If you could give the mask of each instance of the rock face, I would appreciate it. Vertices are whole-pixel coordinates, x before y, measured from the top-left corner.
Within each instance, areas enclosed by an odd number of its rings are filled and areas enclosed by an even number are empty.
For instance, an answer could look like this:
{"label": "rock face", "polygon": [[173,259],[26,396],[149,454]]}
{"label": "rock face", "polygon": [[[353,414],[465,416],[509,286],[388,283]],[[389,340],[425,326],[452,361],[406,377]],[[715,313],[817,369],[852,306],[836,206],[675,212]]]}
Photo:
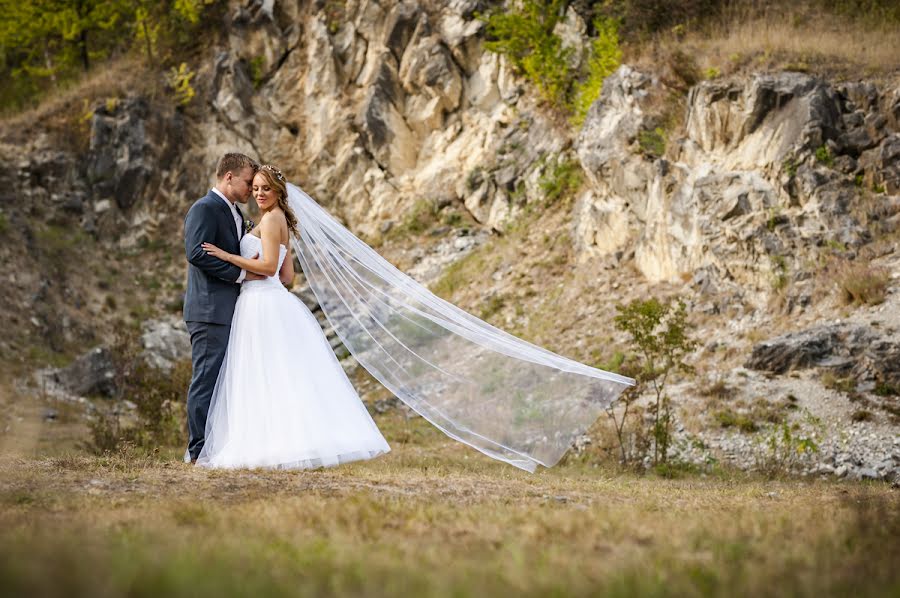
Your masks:
{"label": "rock face", "polygon": [[[212,67],[199,75],[208,85],[212,111],[197,129],[208,142],[199,160],[210,165],[227,147],[252,147],[262,160],[280,165],[292,178],[357,231],[375,235],[388,219],[395,221],[422,199],[447,205],[453,202],[485,225],[499,227],[537,194],[523,181],[538,178],[546,165],[541,159],[558,155],[567,143],[532,100],[522,97],[522,89],[501,57],[480,51],[483,23],[475,17],[476,3],[369,2],[352,0],[335,9],[340,15],[314,9],[289,15],[281,9],[254,11],[234,2],[228,49],[218,55]],[[262,56],[262,76],[249,77],[248,66]],[[511,197],[521,180],[524,193]]]}
{"label": "rock face", "polygon": [[868,384],[869,391],[879,382],[895,387],[900,387],[900,339],[885,335],[869,326],[850,324],[834,324],[809,329],[780,336],[755,345],[745,367],[780,374],[795,370],[815,367],[831,369],[839,376],[851,376],[859,383]]}
{"label": "rock face", "polygon": [[[575,227],[577,244],[584,259],[601,256],[634,256],[636,267],[650,280],[677,281],[702,275],[703,289],[728,290],[737,296],[770,291],[774,279],[790,275],[794,265],[816,257],[817,247],[832,242],[851,247],[863,245],[870,237],[864,223],[872,218],[864,198],[870,193],[893,193],[898,164],[896,133],[883,109],[888,91],[874,89],[836,88],[812,76],[789,72],[701,83],[689,92],[683,138],[665,139],[665,132],[657,129],[653,106],[660,104],[661,85],[654,76],[623,66],[605,82],[602,95],[591,109],[577,141],[577,154],[591,184],[579,202]],[[665,153],[655,146],[668,144]]]}
{"label": "rock face", "polygon": [[158,194],[168,192],[161,185],[173,158],[171,143],[181,134],[182,120],[176,113],[151,106],[146,98],[134,96],[98,103],[89,113],[88,146],[84,152],[79,148],[65,148],[54,138],[43,133],[14,146],[0,144],[0,158],[13,167],[0,175],[0,182],[7,178],[20,191],[13,197],[0,196],[0,209],[20,211],[26,214],[39,215],[44,222],[68,226],[75,219],[84,231],[93,234],[135,239],[150,232],[149,215],[159,209]]}

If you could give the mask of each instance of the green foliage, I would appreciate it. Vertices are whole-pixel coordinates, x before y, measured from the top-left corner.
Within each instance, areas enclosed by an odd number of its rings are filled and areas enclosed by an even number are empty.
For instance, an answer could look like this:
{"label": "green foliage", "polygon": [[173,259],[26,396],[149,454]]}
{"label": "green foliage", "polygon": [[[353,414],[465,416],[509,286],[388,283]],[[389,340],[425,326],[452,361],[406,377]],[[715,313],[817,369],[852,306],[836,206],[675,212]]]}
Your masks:
{"label": "green foliage", "polygon": [[821,421],[809,412],[804,410],[803,421],[790,423],[786,421],[772,427],[756,445],[754,455],[757,469],[766,474],[773,476],[796,471],[800,465],[808,460],[819,451],[819,441],[823,428]]}
{"label": "green foliage", "polygon": [[506,298],[501,294],[495,294],[491,296],[483,307],[480,314],[480,318],[484,320],[488,320],[500,311],[506,306]]}
{"label": "green foliage", "polygon": [[721,73],[719,69],[715,67],[710,67],[705,70],[703,74],[705,79],[710,80],[715,79],[721,76]]}
{"label": "green foliage", "polygon": [[579,163],[572,159],[560,159],[548,166],[539,181],[539,185],[543,192],[547,205],[552,205],[562,198],[569,198],[579,189],[583,181],[583,172]]}
{"label": "green foliage", "polygon": [[467,174],[466,181],[466,187],[469,192],[473,192],[481,186],[484,180],[484,170],[480,167],[476,167]]}
{"label": "green foliage", "polygon": [[716,10],[724,4],[726,0],[680,0],[676,2],[669,0],[615,0],[606,2],[598,3],[604,14],[619,19],[629,38],[643,39],[652,34],[667,30],[677,35],[682,35],[687,29],[687,24],[699,21],[715,14]]}
{"label": "green foliage", "polygon": [[638,133],[638,143],[642,153],[646,156],[654,159],[664,156],[667,142],[665,131],[662,128],[658,127],[652,130],[645,130]]}
{"label": "green foliage", "polygon": [[0,3],[0,68],[4,81],[0,97],[0,107],[21,107],[48,81],[54,84],[88,70],[95,60],[104,58],[117,49],[125,38],[117,35],[128,3],[123,0],[109,2],[100,0],[34,0],[27,2],[4,1]]}
{"label": "green foliage", "polygon": [[834,159],[831,152],[827,146],[823,145],[816,149],[815,153],[815,157],[818,162],[830,168],[833,167]]}
{"label": "green foliage", "polygon": [[887,26],[900,24],[900,4],[895,0],[819,0],[825,9],[839,15],[854,19],[861,19],[876,26]]}
{"label": "green foliage", "polygon": [[878,380],[873,392],[878,396],[886,397],[889,396],[900,396],[900,386],[892,384],[884,380]]}
{"label": "green foliage", "polygon": [[259,89],[262,84],[263,80],[265,74],[263,70],[265,59],[263,56],[257,56],[250,60],[248,64],[251,81],[255,89]]}
{"label": "green foliage", "polygon": [[[785,289],[789,281],[788,267],[787,262],[785,257],[781,255],[770,255],[771,267],[772,287],[776,292]],[[770,221],[774,222],[774,218]],[[774,224],[771,227],[774,228]]]}
{"label": "green foliage", "polygon": [[562,108],[567,108],[573,79],[568,63],[573,50],[563,47],[561,38],[554,33],[555,26],[561,20],[565,4],[564,0],[523,0],[521,7],[501,12],[496,12],[485,18],[488,41],[484,44],[487,50],[507,56],[517,72],[526,76],[537,88],[540,95],[552,105]]}
{"label": "green foliage", "polygon": [[172,7],[172,12],[179,17],[189,23],[194,25],[198,23],[204,7],[208,5],[213,4],[215,0],[174,0]]}
{"label": "green foliage", "polygon": [[498,11],[481,18],[486,22],[487,40],[485,49],[507,56],[516,72],[526,77],[537,89],[540,96],[559,111],[572,114],[574,123],[578,125],[583,121],[592,103],[599,97],[604,79],[617,69],[623,56],[619,45],[618,21],[600,14],[593,22],[598,35],[591,41],[589,57],[583,67],[573,68],[572,59],[573,49],[565,47],[554,29],[563,17],[567,3],[562,0],[524,0],[510,10]]}
{"label": "green foliage", "polygon": [[205,9],[222,0],[166,0],[155,2],[148,0],[37,0],[21,2],[0,0],[3,18],[0,22],[0,74],[5,79],[0,94],[0,109],[8,111],[28,106],[33,97],[48,89],[61,87],[90,69],[99,61],[134,50],[143,54],[151,64],[171,61],[171,48],[196,43],[196,32]]}
{"label": "green foliage", "polygon": [[574,123],[579,126],[584,120],[590,107],[599,96],[602,90],[603,81],[617,69],[621,63],[622,53],[619,45],[618,24],[616,20],[600,16],[594,20],[594,26],[597,32],[597,36],[591,43],[590,55],[587,65],[587,75],[584,81],[576,85],[576,99],[574,107]]}
{"label": "green foliage", "polygon": [[757,431],[758,427],[754,420],[745,414],[739,414],[730,409],[725,409],[717,411],[714,415],[714,418],[723,428],[734,427],[738,428],[741,432],[749,433]]}
{"label": "green foliage", "polygon": [[652,436],[654,440],[653,455],[654,464],[666,462],[671,438],[670,429],[672,416],[670,399],[666,392],[666,386],[669,376],[673,371],[692,372],[693,368],[684,361],[697,346],[697,342],[690,337],[688,330],[686,305],[682,300],[662,302],[655,298],[645,300],[635,300],[624,306],[617,306],[618,314],[615,318],[615,327],[629,334],[633,351],[640,359],[636,379],[641,389],[649,386],[655,396],[653,411]]}
{"label": "green foliage", "polygon": [[610,359],[596,364],[596,367],[603,370],[615,373],[620,373],[624,362],[625,362],[626,356],[624,352],[616,351]]}
{"label": "green foliage", "polygon": [[173,90],[177,104],[183,106],[189,104],[195,95],[195,91],[190,82],[196,74],[188,67],[186,63],[182,62],[178,67],[172,67],[168,74],[167,80],[170,87]]}

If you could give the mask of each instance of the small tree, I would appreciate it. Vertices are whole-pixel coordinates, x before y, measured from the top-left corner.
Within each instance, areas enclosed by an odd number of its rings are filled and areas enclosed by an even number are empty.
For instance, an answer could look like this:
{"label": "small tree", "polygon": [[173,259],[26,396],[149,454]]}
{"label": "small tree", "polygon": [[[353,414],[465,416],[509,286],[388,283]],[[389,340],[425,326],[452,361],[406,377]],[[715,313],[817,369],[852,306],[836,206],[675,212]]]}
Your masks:
{"label": "small tree", "polygon": [[671,412],[669,396],[665,392],[669,374],[674,370],[690,372],[694,369],[683,360],[696,348],[697,343],[688,336],[686,306],[682,300],[662,302],[652,297],[648,300],[635,300],[625,306],[617,306],[618,315],[614,318],[616,327],[630,335],[634,352],[641,360],[636,376],[640,391],[649,386],[655,395],[655,401],[652,409],[654,416],[652,434],[654,441],[653,464],[666,463],[670,439]]}

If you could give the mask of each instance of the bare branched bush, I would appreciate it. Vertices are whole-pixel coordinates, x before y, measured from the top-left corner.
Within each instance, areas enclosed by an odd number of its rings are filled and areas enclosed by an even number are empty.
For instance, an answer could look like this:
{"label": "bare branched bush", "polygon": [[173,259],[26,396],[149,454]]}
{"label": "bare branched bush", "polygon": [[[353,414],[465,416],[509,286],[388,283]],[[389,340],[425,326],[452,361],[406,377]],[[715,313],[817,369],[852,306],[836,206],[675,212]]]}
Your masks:
{"label": "bare branched bush", "polygon": [[[91,425],[91,440],[86,447],[94,453],[101,454],[118,451],[127,445],[136,449],[154,450],[162,446],[170,447],[180,445],[185,439],[185,416],[183,404],[191,378],[191,365],[189,361],[178,362],[168,373],[149,366],[143,358],[139,338],[133,332],[125,332],[120,335],[111,349],[116,370],[117,390],[112,407],[100,412]],[[125,423],[122,417],[122,407],[127,400],[135,405],[135,421]]]}

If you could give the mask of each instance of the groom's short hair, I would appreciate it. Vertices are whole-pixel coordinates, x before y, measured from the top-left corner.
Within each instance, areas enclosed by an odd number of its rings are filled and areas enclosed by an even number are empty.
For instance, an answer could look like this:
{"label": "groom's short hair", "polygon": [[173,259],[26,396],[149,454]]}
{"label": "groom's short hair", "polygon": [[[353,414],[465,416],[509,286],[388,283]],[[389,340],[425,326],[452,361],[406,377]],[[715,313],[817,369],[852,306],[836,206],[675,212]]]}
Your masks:
{"label": "groom's short hair", "polygon": [[245,168],[250,167],[255,172],[260,168],[258,164],[246,155],[239,153],[226,153],[219,160],[216,170],[216,176],[218,180],[221,180],[227,172],[237,173]]}

